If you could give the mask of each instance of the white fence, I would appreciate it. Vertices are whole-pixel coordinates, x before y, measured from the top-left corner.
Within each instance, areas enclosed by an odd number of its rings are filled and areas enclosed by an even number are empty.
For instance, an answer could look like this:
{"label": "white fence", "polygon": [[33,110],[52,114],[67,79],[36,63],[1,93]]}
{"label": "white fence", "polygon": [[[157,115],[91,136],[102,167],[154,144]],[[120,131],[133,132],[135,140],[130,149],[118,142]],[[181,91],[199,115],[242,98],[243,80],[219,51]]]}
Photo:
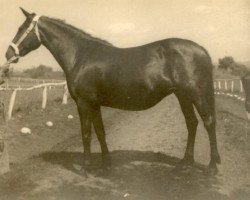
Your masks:
{"label": "white fence", "polygon": [[41,79],[23,78],[15,78],[11,77],[13,78],[7,79],[6,78],[5,83],[0,86],[1,89],[12,90],[12,89],[21,88],[27,88],[31,87],[35,85],[38,85],[46,83],[60,83],[64,80],[47,79]]}
{"label": "white fence", "polygon": [[243,93],[243,87],[242,83],[240,79],[218,79],[214,80],[214,86],[215,90],[222,90],[229,91],[233,93],[234,92],[238,92],[236,91]]}
{"label": "white fence", "polygon": [[[12,94],[11,95],[9,104],[7,114],[7,119],[11,119],[12,115],[12,113],[14,106],[16,98],[17,91],[18,92],[25,91],[29,91],[41,88],[43,88],[42,99],[42,103],[41,108],[44,109],[46,108],[47,102],[47,89],[52,87],[59,86],[64,86],[64,90],[62,100],[62,104],[67,104],[68,96],[68,90],[66,82],[60,82],[58,83],[46,83],[38,85],[32,86],[33,87],[23,88],[19,87],[13,90]],[[0,90],[7,90],[7,88],[0,88]]]}
{"label": "white fence", "polygon": [[229,97],[236,98],[236,99],[241,101],[245,101],[245,95],[243,89],[242,81],[239,79],[216,79],[215,81],[214,79],[214,84],[215,94],[218,95],[224,95]]}

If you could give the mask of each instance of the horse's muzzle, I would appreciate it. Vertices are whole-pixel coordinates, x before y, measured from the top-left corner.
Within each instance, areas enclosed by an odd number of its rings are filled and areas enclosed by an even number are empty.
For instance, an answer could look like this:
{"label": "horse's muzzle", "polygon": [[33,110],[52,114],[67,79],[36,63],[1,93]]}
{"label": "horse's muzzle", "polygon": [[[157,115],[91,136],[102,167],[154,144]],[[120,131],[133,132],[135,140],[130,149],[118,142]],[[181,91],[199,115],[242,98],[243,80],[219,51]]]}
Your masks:
{"label": "horse's muzzle", "polygon": [[15,52],[11,46],[9,46],[5,55],[7,60],[8,61],[14,57],[16,57],[16,59],[12,60],[11,63],[17,63],[19,61],[18,56],[17,58]]}

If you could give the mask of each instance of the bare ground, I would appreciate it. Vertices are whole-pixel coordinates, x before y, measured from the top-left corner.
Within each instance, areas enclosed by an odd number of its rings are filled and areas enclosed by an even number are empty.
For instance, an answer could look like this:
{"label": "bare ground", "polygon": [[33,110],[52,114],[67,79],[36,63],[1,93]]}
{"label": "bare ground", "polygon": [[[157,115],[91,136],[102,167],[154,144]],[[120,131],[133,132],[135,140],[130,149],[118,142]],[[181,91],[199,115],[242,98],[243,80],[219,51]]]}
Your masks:
{"label": "bare ground", "polygon": [[[199,123],[195,149],[196,165],[185,170],[179,170],[175,167],[183,156],[186,144],[187,134],[184,119],[175,97],[170,96],[151,109],[140,112],[132,112],[103,108],[103,116],[106,129],[108,146],[111,152],[113,164],[111,170],[107,172],[101,170],[101,159],[100,148],[94,133],[92,143],[92,171],[86,174],[80,172],[83,157],[79,121],[74,104],[71,102],[68,106],[63,106],[58,103],[51,104],[47,110],[42,112],[37,110],[16,114],[15,119],[9,123],[8,146],[12,164],[10,172],[0,178],[0,199],[30,199],[49,199],[71,199],[102,200],[131,199],[135,200],[196,199],[250,199],[250,144],[249,133],[250,127],[244,118],[244,106],[235,101],[217,97],[217,131],[219,148],[223,163],[219,166],[219,174],[213,178],[206,174],[206,166],[209,161],[209,147],[208,138],[202,124]],[[32,135],[20,135],[19,129],[24,126],[32,128]],[[49,120],[53,121],[54,126],[50,128],[44,124]],[[72,114],[75,118],[71,120],[67,119],[67,114]]]}

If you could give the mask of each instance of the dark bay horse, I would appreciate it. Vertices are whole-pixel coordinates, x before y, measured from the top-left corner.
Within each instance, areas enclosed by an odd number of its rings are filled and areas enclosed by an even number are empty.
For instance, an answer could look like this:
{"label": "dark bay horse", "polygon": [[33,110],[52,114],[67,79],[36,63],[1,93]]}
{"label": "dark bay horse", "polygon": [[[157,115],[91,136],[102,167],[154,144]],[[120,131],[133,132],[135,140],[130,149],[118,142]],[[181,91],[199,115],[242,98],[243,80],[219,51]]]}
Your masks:
{"label": "dark bay horse", "polygon": [[245,93],[245,108],[247,112],[247,117],[249,121],[250,119],[250,72],[247,72],[241,79],[243,88]]}
{"label": "dark bay horse", "polygon": [[188,134],[187,145],[184,158],[182,163],[191,164],[194,162],[194,145],[198,121],[194,111],[194,107],[196,108],[203,121],[209,137],[211,150],[211,159],[209,164],[209,168],[213,172],[217,172],[217,168],[216,164],[220,162],[220,157],[218,153],[215,126],[215,109],[212,70],[213,69],[210,57],[205,49],[192,41],[174,38],[158,41],[137,47],[129,48],[118,48],[103,40],[94,37],[60,20],[34,14],[21,9],[26,18],[25,22],[21,25],[6,53],[6,58],[14,63],[18,62],[19,57],[24,56],[33,50],[37,49],[40,45],[44,45],[51,53],[65,72],[67,82],[69,91],[77,106],[81,122],[82,138],[84,149],[84,167],[90,166],[90,156],[91,124],[93,124],[96,133],[101,146],[103,162],[104,166],[109,166],[111,161],[105,138],[105,132],[100,110],[100,106],[104,106],[121,109],[135,111],[144,110],[153,106],[168,95],[174,93],[178,99],[183,113],[185,117]]}

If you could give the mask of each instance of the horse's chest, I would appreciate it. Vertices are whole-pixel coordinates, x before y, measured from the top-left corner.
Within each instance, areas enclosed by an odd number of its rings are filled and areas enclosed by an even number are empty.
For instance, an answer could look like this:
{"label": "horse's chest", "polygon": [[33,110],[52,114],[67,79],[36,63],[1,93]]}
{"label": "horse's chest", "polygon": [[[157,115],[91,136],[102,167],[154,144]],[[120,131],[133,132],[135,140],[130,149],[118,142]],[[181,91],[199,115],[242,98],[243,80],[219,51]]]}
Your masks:
{"label": "horse's chest", "polygon": [[71,81],[68,81],[68,87],[70,92],[74,99],[75,98],[79,98],[91,100],[96,102],[98,94],[98,82],[100,81],[100,77],[98,72],[95,71],[97,70],[85,70],[83,71],[79,71],[76,76],[72,77],[74,76],[71,77]]}

